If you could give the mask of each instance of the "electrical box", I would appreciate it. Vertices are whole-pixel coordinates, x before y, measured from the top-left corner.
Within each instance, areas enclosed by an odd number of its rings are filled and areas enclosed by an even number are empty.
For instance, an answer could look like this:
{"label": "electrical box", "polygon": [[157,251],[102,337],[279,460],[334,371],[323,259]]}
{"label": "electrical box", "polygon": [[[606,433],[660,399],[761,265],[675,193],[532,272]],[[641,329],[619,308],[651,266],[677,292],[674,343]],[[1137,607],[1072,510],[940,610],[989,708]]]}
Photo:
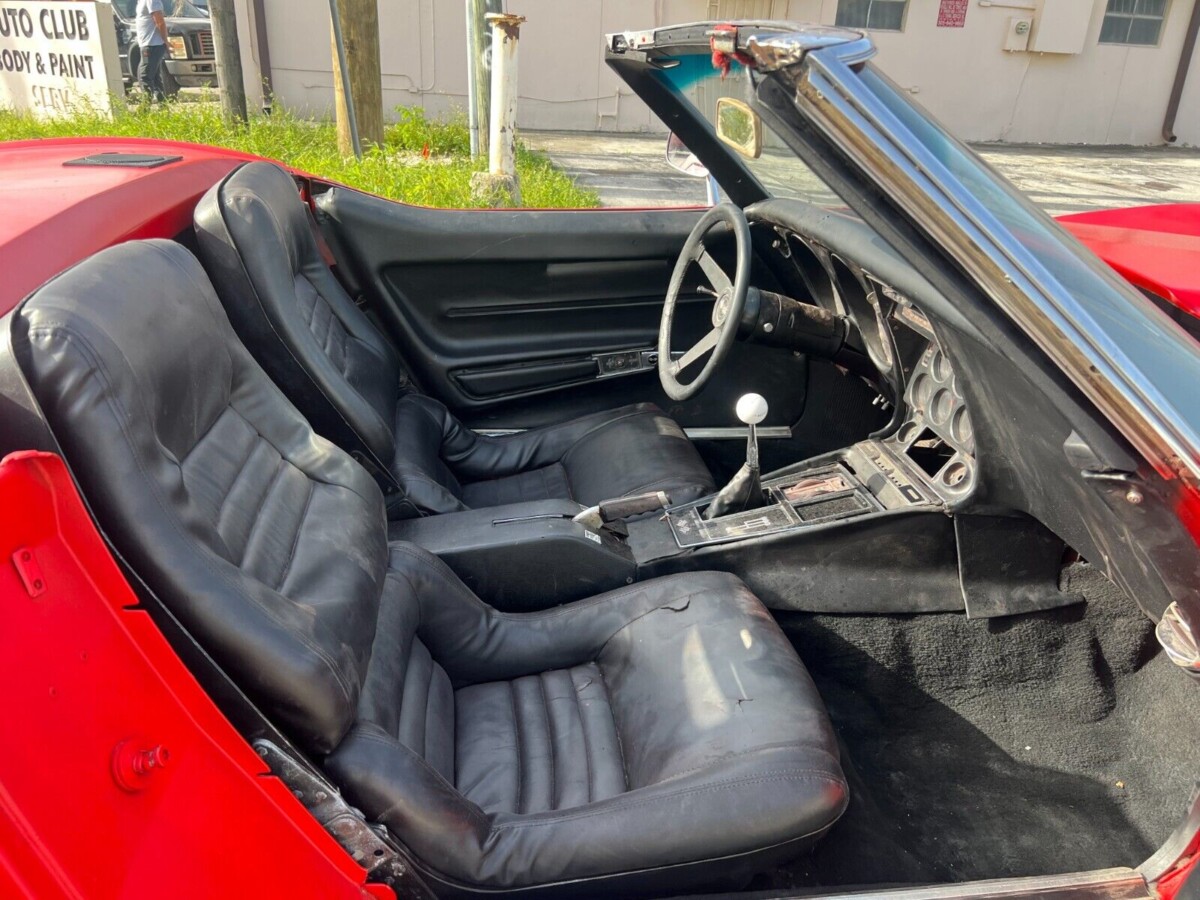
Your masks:
{"label": "electrical box", "polygon": [[1003,49],[1010,52],[1028,51],[1033,22],[1031,17],[1010,16],[1008,20],[1007,29],[1004,42]]}
{"label": "electrical box", "polygon": [[1027,49],[1031,52],[1069,54],[1079,54],[1084,48],[1096,0],[1037,0],[1037,7]]}

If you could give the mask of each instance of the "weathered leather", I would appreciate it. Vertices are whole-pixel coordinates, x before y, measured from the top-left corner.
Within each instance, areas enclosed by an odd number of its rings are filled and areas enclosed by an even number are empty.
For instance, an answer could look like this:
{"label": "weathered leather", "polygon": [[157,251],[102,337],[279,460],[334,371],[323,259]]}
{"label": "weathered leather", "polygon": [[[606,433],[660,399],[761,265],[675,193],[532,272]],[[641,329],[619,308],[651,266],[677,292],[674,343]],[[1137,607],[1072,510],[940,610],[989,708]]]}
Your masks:
{"label": "weathered leather", "polygon": [[319,432],[389,475],[404,499],[388,498],[394,516],[448,512],[520,500],[574,499],[585,505],[648,490],[666,490],[675,503],[688,502],[716,489],[709,471],[678,425],[651,404],[621,408],[499,439],[475,435],[440,403],[401,385],[403,364],[366,315],[353,303],[327,266],[316,243],[310,214],[298,196],[294,180],[278,166],[266,162],[245,164],[214,186],[196,206],[195,225],[200,253],[236,331],[270,375]]}
{"label": "weathered leather", "polygon": [[387,544],[383,496],[372,478],[340,448],[318,436],[240,344],[199,264],[178,244],[158,241],[123,244],[82,263],[38,291],[16,314],[14,344],[22,369],[105,531],[141,577],[264,710],[320,761],[351,801],[408,847],[427,876],[453,891],[529,891],[566,882],[591,893],[682,887],[770,865],[823,833],[845,808],[847,795],[834,736],[815,688],[795,652],[764,607],[736,577],[712,572],[670,576],[535,614],[503,614],[480,602],[437,557],[408,543]]}

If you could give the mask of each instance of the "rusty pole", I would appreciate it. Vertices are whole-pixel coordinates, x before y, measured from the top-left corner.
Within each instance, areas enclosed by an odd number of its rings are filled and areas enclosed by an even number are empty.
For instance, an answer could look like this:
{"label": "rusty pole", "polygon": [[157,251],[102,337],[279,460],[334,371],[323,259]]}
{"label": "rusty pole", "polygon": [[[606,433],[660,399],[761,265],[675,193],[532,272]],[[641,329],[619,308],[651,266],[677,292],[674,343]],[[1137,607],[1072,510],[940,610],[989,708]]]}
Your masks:
{"label": "rusty pole", "polygon": [[485,17],[492,28],[492,72],[491,117],[489,141],[489,170],[491,175],[515,180],[515,124],[518,98],[517,55],[520,25],[525,21],[524,17],[510,14],[490,13]]}

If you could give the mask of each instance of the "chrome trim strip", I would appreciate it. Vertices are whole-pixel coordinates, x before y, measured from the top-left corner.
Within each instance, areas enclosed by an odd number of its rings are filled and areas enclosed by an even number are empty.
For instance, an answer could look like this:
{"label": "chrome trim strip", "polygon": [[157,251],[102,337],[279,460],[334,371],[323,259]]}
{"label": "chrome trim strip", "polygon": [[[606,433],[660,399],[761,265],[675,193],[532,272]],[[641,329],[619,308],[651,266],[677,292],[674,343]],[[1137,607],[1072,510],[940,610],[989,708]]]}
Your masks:
{"label": "chrome trim strip", "polygon": [[[1037,344],[1165,477],[1182,476],[1194,485],[1200,482],[1200,434],[1196,429],[1200,415],[1186,416],[1106,332],[1094,314],[1096,296],[1090,309],[1073,296],[976,197],[962,189],[957,180],[860,81],[851,67],[865,51],[857,42],[812,52],[793,80],[800,111],[842,149],[942,245],[988,294],[995,304]],[[1191,349],[1164,316],[1148,309],[1149,303],[1099,261],[1080,256],[1080,266],[1093,275],[1092,286],[1097,294],[1117,292],[1133,314],[1160,319],[1163,349],[1172,344],[1175,352]],[[1068,246],[1074,240],[1062,232]]]}
{"label": "chrome trim strip", "polygon": [[[683,429],[689,439],[724,440],[747,440],[749,429],[744,426],[732,426],[730,427],[692,427]],[[793,431],[787,426],[772,426],[770,427],[757,427],[756,431],[759,439],[790,439]]]}
{"label": "chrome trim strip", "polygon": [[1200,828],[1200,783],[1193,790],[1192,795],[1187,807],[1187,813],[1161,847],[1136,869],[1148,883],[1154,884],[1186,860],[1188,856],[1188,850]]}
{"label": "chrome trim strip", "polygon": [[1139,873],[1127,868],[1114,868],[1082,873],[1000,879],[919,887],[873,890],[822,895],[825,900],[1000,900],[1010,898],[1044,898],[1056,900],[1099,898],[1106,900],[1150,900],[1153,896]]}

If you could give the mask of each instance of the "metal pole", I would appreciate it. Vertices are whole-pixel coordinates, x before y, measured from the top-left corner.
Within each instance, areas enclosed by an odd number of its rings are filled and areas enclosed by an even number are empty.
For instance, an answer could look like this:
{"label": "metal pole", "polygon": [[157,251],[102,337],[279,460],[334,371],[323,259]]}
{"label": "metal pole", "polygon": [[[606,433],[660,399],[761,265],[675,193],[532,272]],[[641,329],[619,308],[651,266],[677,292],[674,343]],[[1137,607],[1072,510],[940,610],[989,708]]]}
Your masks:
{"label": "metal pole", "polygon": [[488,156],[488,130],[490,126],[490,98],[491,88],[489,52],[491,37],[490,27],[485,18],[488,13],[503,13],[503,0],[466,0],[468,83],[468,114],[472,157]]}
{"label": "metal pole", "polygon": [[1173,83],[1161,132],[1164,140],[1168,143],[1173,143],[1178,139],[1174,129],[1180,103],[1195,49],[1200,28],[1200,0],[1195,0],[1183,43],[1175,77]]}
{"label": "metal pole", "polygon": [[351,85],[339,10],[337,0],[329,0],[330,12],[334,41],[336,48],[346,110],[347,122],[349,128],[354,155],[358,159],[362,158],[362,147],[360,138]]}
{"label": "metal pole", "polygon": [[490,12],[486,17],[492,31],[492,76],[491,119],[489,141],[489,174],[515,180],[515,125],[518,95],[517,70],[517,54],[520,24],[526,21],[524,17]]}
{"label": "metal pole", "polygon": [[274,94],[273,79],[264,0],[252,0],[252,8],[255,25],[256,45],[259,61],[260,75],[262,83],[262,110],[264,114],[271,115]]}
{"label": "metal pole", "polygon": [[248,115],[238,36],[234,0],[212,0],[211,20],[218,76],[218,87],[223,113],[228,120],[246,123]]}

